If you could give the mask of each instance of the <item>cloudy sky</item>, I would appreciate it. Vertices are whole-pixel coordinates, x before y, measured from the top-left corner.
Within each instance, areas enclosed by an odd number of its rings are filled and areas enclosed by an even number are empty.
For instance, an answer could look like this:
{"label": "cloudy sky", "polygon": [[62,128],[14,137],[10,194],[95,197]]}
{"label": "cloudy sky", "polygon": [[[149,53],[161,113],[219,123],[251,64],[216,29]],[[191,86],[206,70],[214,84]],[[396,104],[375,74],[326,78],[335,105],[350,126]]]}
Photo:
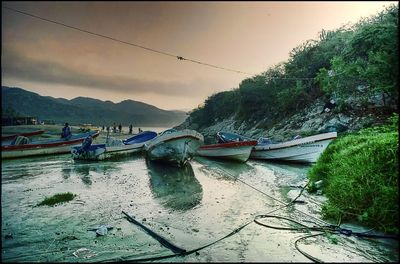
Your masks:
{"label": "cloudy sky", "polygon": [[[116,103],[128,99],[145,102],[163,109],[191,109],[197,107],[211,94],[236,88],[243,79],[262,72],[287,59],[290,51],[308,39],[317,39],[319,31],[336,29],[343,25],[356,22],[361,18],[375,14],[396,1],[358,2],[226,2],[120,2],[116,1],[82,2],[11,2],[3,1],[2,5],[46,19],[132,44],[130,45],[97,36],[2,8],[2,85],[22,88],[43,95],[70,99],[80,96],[112,101]],[[235,72],[203,65],[185,60],[178,60],[175,56],[181,56],[187,59],[239,71]]]}

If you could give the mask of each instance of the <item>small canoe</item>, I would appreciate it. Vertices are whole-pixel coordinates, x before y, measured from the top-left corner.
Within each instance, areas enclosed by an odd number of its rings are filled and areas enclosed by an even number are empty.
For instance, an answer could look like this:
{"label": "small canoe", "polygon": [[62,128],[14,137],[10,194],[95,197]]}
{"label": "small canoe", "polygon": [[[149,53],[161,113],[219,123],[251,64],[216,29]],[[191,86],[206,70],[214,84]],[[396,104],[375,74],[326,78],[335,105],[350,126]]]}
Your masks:
{"label": "small canoe", "polygon": [[252,149],[257,143],[257,141],[243,141],[239,142],[232,142],[207,145],[201,146],[197,151],[197,155],[212,158],[225,159],[234,161],[245,162],[249,159]]}
{"label": "small canoe", "polygon": [[71,150],[71,146],[73,146],[81,143],[87,136],[91,135],[93,138],[99,135],[99,131],[90,131],[90,132],[73,135],[68,139],[54,139],[37,141],[33,141],[27,144],[2,146],[2,159],[11,158],[17,158],[31,156],[43,155],[56,154],[69,153]]}
{"label": "small canoe", "polygon": [[144,148],[144,144],[150,141],[156,137],[158,133],[151,131],[145,131],[138,134],[127,139],[121,141],[117,145],[114,140],[113,145],[103,144],[97,144],[91,145],[86,151],[82,151],[82,146],[75,146],[71,148],[71,152],[73,159],[78,160],[102,160],[120,157],[127,156],[132,155],[130,154],[141,152]]}
{"label": "small canoe", "polygon": [[169,129],[164,131],[158,136],[148,143],[145,144],[145,147],[147,156],[150,160],[157,161],[165,162],[174,165],[182,166],[195,155],[197,150],[200,146],[204,144],[204,136],[197,132],[197,131],[185,129],[185,130],[178,131],[174,129]]}

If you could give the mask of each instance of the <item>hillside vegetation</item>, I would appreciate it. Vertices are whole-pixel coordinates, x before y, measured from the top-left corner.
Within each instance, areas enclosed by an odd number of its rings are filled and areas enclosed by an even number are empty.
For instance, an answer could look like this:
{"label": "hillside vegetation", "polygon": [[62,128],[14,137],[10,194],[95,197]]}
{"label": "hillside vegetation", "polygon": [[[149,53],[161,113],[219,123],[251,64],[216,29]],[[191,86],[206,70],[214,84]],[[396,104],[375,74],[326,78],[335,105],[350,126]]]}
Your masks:
{"label": "hillside vegetation", "polygon": [[[238,87],[230,91],[217,93],[208,97],[203,105],[193,110],[190,116],[190,123],[195,124],[201,129],[234,115],[236,120],[240,122],[244,120],[250,124],[258,123],[258,128],[270,128],[282,120],[309,106],[318,99],[326,101],[334,97],[338,105],[337,111],[345,112],[351,109],[356,103],[360,112],[371,111],[375,114],[390,116],[392,112],[397,111],[398,97],[398,6],[392,5],[377,15],[364,19],[353,25],[344,26],[338,29],[330,31],[322,30],[319,35],[319,39],[306,41],[292,50],[288,61],[279,64],[258,75],[243,80]],[[382,101],[379,109],[371,109],[371,101]]]}
{"label": "hillside vegetation", "polygon": [[[201,107],[193,110],[190,116],[181,126],[196,129],[209,136],[211,142],[215,133],[221,130],[229,130],[255,138],[258,136],[271,137],[279,141],[291,139],[296,133],[304,136],[337,130],[339,136],[325,151],[309,172],[308,176],[311,183],[310,192],[316,191],[315,181],[323,180],[322,192],[329,198],[322,208],[323,216],[336,222],[358,222],[384,232],[398,233],[398,69],[398,5],[392,5],[377,15],[364,19],[353,25],[344,26],[332,31],[321,30],[318,40],[308,40],[291,51],[289,60],[272,67],[265,72],[242,81],[238,87],[233,90],[210,95]],[[324,103],[331,99],[336,100],[336,107],[328,113],[321,112]],[[389,124],[384,122],[389,119]]]}

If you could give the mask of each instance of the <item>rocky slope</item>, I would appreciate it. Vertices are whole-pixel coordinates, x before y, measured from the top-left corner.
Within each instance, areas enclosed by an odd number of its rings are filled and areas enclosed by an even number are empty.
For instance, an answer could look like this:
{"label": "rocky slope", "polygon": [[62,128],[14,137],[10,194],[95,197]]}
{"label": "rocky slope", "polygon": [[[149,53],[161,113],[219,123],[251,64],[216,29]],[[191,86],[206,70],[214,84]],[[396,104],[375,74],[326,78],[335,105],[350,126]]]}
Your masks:
{"label": "rocky slope", "polygon": [[346,132],[355,132],[362,128],[381,123],[387,118],[388,114],[383,112],[378,100],[372,102],[367,108],[363,107],[353,98],[349,98],[348,101],[352,107],[345,110],[341,110],[334,108],[329,112],[322,112],[325,103],[318,99],[313,105],[285,119],[271,127],[262,128],[261,124],[265,123],[265,119],[255,123],[251,124],[245,121],[239,122],[234,115],[224,120],[216,120],[212,126],[206,127],[200,127],[196,124],[191,122],[190,117],[183,123],[175,128],[179,129],[195,129],[204,135],[206,143],[215,143],[215,134],[219,131],[224,131],[233,132],[256,139],[260,137],[267,137],[277,142],[292,139],[295,135],[307,136],[314,135],[319,133],[336,131],[340,134]]}

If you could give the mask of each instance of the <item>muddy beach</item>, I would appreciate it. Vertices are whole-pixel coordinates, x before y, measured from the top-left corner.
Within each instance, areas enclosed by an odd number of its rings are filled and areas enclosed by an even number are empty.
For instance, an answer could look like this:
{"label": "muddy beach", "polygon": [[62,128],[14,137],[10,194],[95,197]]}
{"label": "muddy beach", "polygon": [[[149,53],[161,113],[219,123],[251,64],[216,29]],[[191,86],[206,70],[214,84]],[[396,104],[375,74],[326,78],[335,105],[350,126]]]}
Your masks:
{"label": "muddy beach", "polygon": [[[89,262],[134,260],[170,256],[175,254],[138,226],[128,221],[123,211],[173,244],[188,251],[208,246],[187,255],[152,260],[160,262],[313,262],[296,248],[324,262],[398,262],[398,244],[396,240],[368,239],[338,235],[331,237],[322,235],[296,241],[303,237],[317,232],[283,230],[261,226],[253,221],[257,215],[270,214],[295,220],[307,225],[328,223],[320,219],[319,210],[325,196],[310,196],[305,192],[298,198],[299,202],[289,206],[284,206],[297,196],[307,181],[306,174],[310,166],[304,165],[270,163],[250,160],[243,164],[216,161],[197,157],[183,168],[170,167],[147,161],[143,154],[114,161],[92,162],[73,161],[69,154],[9,160],[2,161],[2,262]],[[44,198],[61,192],[70,192],[77,195],[72,201],[54,206],[35,206]],[[261,218],[259,222],[278,227],[288,227],[293,223],[279,218]],[[99,236],[89,228],[103,224],[113,226],[105,235]],[[348,225],[354,230],[367,231],[364,227]],[[237,232],[225,238],[229,234],[241,227]]]}

